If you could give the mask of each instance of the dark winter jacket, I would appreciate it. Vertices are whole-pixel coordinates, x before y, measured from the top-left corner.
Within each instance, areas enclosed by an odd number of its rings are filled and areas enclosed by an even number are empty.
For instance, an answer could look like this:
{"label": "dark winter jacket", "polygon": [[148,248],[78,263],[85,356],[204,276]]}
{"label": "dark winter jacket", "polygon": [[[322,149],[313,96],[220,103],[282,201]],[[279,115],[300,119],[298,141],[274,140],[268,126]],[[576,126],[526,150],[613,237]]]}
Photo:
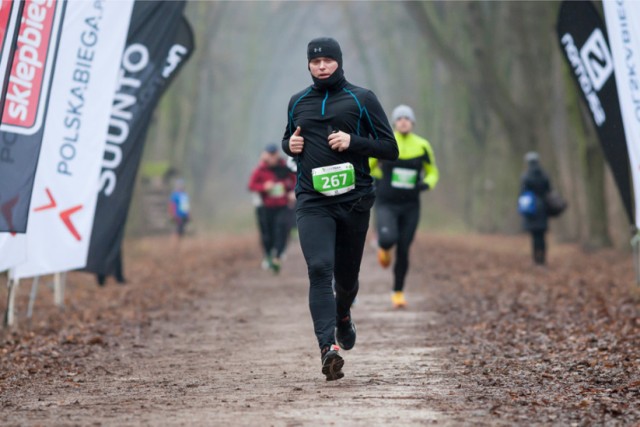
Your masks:
{"label": "dark winter jacket", "polygon": [[[394,160],[398,158],[398,147],[387,118],[378,100],[373,92],[353,85],[342,79],[340,83],[328,89],[322,89],[312,86],[292,96],[288,108],[288,121],[282,141],[282,149],[297,160],[298,180],[296,187],[298,206],[317,206],[352,201],[365,196],[375,197],[373,183],[367,158],[374,157],[379,159]],[[355,188],[347,193],[336,196],[326,196],[313,189],[312,169],[339,164],[350,162],[355,169]],[[351,135],[350,147],[343,152],[334,151],[330,148],[327,138],[333,131],[342,131]],[[302,153],[296,156],[289,151],[289,139],[299,125],[301,129],[301,135],[304,139],[304,147]]]}
{"label": "dark winter jacket", "polygon": [[525,191],[532,191],[536,196],[536,204],[537,208],[535,214],[530,216],[525,216],[523,220],[524,229],[530,232],[535,231],[546,231],[548,228],[548,216],[546,210],[545,200],[547,195],[551,190],[551,186],[548,176],[537,163],[530,163],[528,169],[523,175],[521,179],[521,193]]}
{"label": "dark winter jacket", "polygon": [[[270,166],[261,161],[257,168],[252,173],[248,186],[249,190],[260,194],[264,206],[270,208],[287,206],[289,200],[288,196],[289,192],[293,191],[296,181],[295,176],[286,165],[286,161],[282,160],[275,166]],[[265,190],[265,183],[270,181],[276,184],[269,190]]]}

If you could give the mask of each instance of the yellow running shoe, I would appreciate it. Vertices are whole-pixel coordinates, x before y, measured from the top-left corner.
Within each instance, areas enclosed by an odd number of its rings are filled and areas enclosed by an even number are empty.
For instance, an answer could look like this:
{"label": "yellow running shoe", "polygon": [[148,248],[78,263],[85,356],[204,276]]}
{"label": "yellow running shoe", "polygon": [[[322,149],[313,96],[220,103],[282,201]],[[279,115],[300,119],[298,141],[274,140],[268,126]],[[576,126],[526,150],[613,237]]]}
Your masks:
{"label": "yellow running shoe", "polygon": [[392,293],[391,298],[393,308],[402,308],[406,307],[407,303],[403,291],[397,291]]}
{"label": "yellow running shoe", "polygon": [[385,269],[389,267],[391,263],[391,251],[380,248],[379,248],[377,253],[378,257],[379,264]]}

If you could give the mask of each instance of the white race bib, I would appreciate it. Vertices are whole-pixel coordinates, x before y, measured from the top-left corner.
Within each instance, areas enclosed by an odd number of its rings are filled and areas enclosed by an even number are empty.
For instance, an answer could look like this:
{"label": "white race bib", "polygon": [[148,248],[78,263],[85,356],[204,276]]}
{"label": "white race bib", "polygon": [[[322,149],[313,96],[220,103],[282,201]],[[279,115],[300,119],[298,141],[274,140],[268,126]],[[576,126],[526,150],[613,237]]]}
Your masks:
{"label": "white race bib", "polygon": [[280,197],[284,195],[285,193],[285,187],[283,183],[279,182],[274,184],[274,185],[268,193],[271,197]]}
{"label": "white race bib", "polygon": [[414,189],[417,183],[418,171],[414,169],[410,169],[397,167],[392,170],[391,182],[391,186],[395,188],[404,189]]}
{"label": "white race bib", "polygon": [[312,176],[314,189],[326,196],[337,196],[349,192],[355,188],[355,173],[353,165],[347,162],[346,163],[312,169]]}

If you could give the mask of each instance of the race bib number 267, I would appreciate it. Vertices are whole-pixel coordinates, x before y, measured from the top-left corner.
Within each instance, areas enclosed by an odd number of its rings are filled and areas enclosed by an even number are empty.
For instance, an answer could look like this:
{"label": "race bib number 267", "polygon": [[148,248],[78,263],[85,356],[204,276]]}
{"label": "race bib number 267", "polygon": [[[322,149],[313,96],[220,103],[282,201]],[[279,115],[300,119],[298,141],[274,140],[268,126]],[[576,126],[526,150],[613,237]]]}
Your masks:
{"label": "race bib number 267", "polygon": [[312,176],[314,189],[326,196],[335,196],[349,192],[355,188],[355,174],[353,165],[350,163],[345,163],[330,166],[315,168],[312,171]]}

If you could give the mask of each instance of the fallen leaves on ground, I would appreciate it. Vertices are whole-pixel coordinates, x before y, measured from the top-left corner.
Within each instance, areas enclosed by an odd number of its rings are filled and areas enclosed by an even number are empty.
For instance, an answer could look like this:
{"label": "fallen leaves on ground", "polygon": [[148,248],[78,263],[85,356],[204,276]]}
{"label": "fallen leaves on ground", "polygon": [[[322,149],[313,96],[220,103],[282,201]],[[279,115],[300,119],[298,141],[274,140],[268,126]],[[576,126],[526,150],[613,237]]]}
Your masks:
{"label": "fallen leaves on ground", "polygon": [[110,278],[104,288],[99,288],[94,275],[74,271],[68,275],[64,310],[53,306],[53,293],[49,286],[45,286],[50,277],[44,277],[39,288],[33,319],[27,319],[25,314],[32,281],[21,281],[16,301],[18,326],[12,329],[0,329],[0,407],[11,405],[10,399],[3,399],[9,389],[48,383],[55,377],[69,378],[69,384],[74,385],[73,377],[86,369],[85,359],[92,354],[96,346],[117,348],[120,336],[127,335],[134,338],[158,316],[164,316],[170,309],[192,304],[207,293],[207,288],[227,280],[247,263],[255,261],[255,244],[252,239],[226,236],[213,239],[187,239],[178,246],[166,237],[152,238],[129,242],[125,250],[125,273],[130,282],[120,285]]}
{"label": "fallen leaves on ground", "polygon": [[551,248],[548,267],[534,267],[529,256],[529,242],[524,238],[475,236],[450,238],[422,236],[417,243],[414,252],[416,274],[422,274],[430,298],[429,308],[441,314],[443,319],[431,331],[429,344],[443,347],[449,361],[444,366],[446,381],[458,381],[464,397],[450,398],[440,403],[452,411],[474,409],[487,410],[498,418],[511,421],[586,425],[604,423],[634,425],[640,421],[640,288],[634,283],[632,255],[610,249],[587,254],[573,246],[555,246]]}
{"label": "fallen leaves on ground", "polygon": [[[425,325],[423,346],[438,349],[435,356],[441,365],[428,375],[438,376],[442,388],[428,389],[425,404],[461,423],[488,419],[509,424],[610,425],[637,425],[640,421],[640,290],[634,282],[631,254],[613,250],[585,253],[575,246],[552,245],[547,268],[534,267],[530,261],[528,240],[524,237],[419,235],[412,251],[409,293],[424,293],[428,298],[427,309],[439,314],[438,319]],[[32,323],[23,317],[29,291],[28,282],[21,285],[18,302],[21,313],[18,329],[0,331],[0,408],[14,405],[8,395],[23,388],[63,382],[64,387],[76,387],[90,374],[85,361],[97,349],[116,351],[123,340],[144,348],[144,341],[135,338],[157,318],[165,319],[173,308],[185,308],[208,295],[208,291],[245,268],[257,268],[256,239],[226,236],[212,239],[188,239],[178,251],[167,238],[150,238],[128,243],[124,267],[131,282],[121,287],[111,280],[105,288],[98,288],[93,277],[82,272],[69,275],[65,311],[53,307],[51,290],[42,285]],[[114,375],[99,364],[91,368],[95,375]]]}

